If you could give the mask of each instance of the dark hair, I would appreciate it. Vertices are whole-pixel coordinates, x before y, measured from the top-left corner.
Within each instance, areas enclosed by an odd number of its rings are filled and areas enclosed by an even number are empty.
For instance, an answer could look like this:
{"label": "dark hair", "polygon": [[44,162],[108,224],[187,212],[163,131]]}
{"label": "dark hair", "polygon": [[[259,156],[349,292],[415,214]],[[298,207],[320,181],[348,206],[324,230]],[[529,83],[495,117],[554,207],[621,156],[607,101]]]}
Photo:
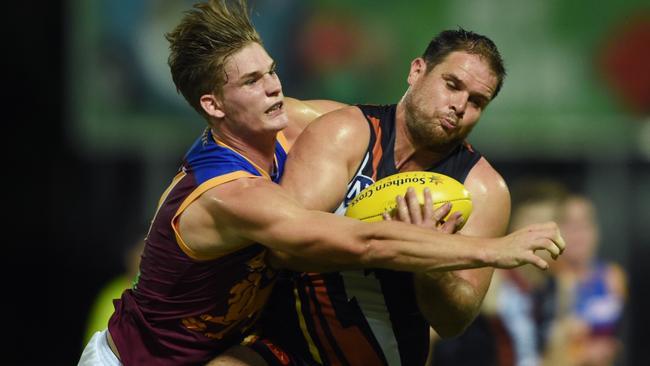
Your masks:
{"label": "dark hair", "polygon": [[196,4],[192,10],[186,12],[180,24],[171,32],[165,35],[170,44],[170,54],[168,60],[173,80],[177,89],[194,109],[206,116],[200,104],[200,97],[205,94],[221,91],[221,87],[225,84],[224,66],[226,58],[251,43],[262,43],[261,39],[251,22],[246,0],[229,1],[225,0],[211,0],[207,2]]}
{"label": "dark hair", "polygon": [[459,27],[457,30],[445,30],[432,39],[422,56],[427,65],[427,72],[440,63],[451,53],[457,51],[463,51],[468,53],[477,55],[488,62],[491,68],[497,77],[497,85],[493,95],[492,100],[496,97],[502,87],[506,72],[502,58],[494,42],[487,37]]}

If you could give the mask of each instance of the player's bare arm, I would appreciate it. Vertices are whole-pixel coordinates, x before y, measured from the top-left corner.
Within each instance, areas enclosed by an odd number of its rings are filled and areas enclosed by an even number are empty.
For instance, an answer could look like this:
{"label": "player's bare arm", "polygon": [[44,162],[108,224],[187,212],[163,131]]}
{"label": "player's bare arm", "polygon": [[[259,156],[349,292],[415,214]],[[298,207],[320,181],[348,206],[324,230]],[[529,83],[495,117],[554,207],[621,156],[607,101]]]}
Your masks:
{"label": "player's bare arm", "polygon": [[360,110],[355,107],[347,107],[322,116],[316,120],[305,129],[297,142],[293,147],[290,157],[287,161],[284,175],[280,184],[306,208],[327,211],[333,211],[340,202],[346,191],[349,177],[353,175],[366,149],[370,136],[367,124]]}
{"label": "player's bare arm", "polygon": [[284,97],[284,108],[289,120],[289,125],[283,132],[288,141],[292,144],[298,137],[309,123],[323,114],[348,106],[345,104],[329,100],[300,100],[288,97]]}
{"label": "player's bare arm", "polygon": [[[287,267],[297,270],[323,270],[365,268],[369,267],[418,272],[472,268],[496,264],[486,250],[482,239],[436,233],[430,230],[399,222],[367,223],[318,211],[304,209],[286,192],[279,186],[262,178],[241,178],[218,186],[207,191],[189,206],[180,218],[179,233],[185,244],[199,257],[225,254],[255,242],[285,253],[292,258],[310,258],[312,263],[322,263],[322,268],[304,268],[304,261],[286,261]],[[547,238],[552,230],[533,230],[532,232],[512,241],[515,246],[534,242],[533,238]],[[190,227],[184,215],[201,215],[204,220]],[[538,244],[530,244],[531,248],[539,248]]]}
{"label": "player's bare arm", "polygon": [[[558,252],[565,246],[554,225],[534,228],[524,236],[485,239],[437,233],[402,223],[395,222],[370,224],[364,223],[355,228],[363,232],[372,227],[370,235],[374,238],[362,245],[370,245],[365,253],[365,263],[374,262],[376,267],[420,272],[430,262],[432,271],[474,268],[486,266],[511,267],[529,263],[545,268],[540,258],[534,255],[534,250],[541,249]],[[348,107],[323,115],[307,127],[294,146],[287,162],[286,171],[281,184],[300,204],[311,210],[333,211],[344,195],[348,181],[356,170],[369,140],[368,126],[359,109]],[[301,265],[303,258],[292,257],[291,253],[277,254],[287,268]],[[328,233],[338,236],[336,226],[329,226]],[[358,237],[358,233],[348,232],[353,237]],[[512,251],[504,257],[506,249]],[[387,263],[394,259],[400,263]],[[419,241],[422,245],[412,245]],[[323,221],[322,226],[330,225]],[[281,247],[275,248],[283,252]]]}
{"label": "player's bare arm", "polygon": [[[454,336],[461,333],[473,320],[479,312],[482,302],[491,280],[493,268],[486,267],[470,270],[447,272],[433,272],[415,275],[415,287],[420,309],[439,335],[443,337]],[[510,196],[504,180],[490,165],[485,159],[481,159],[471,170],[465,182],[465,187],[471,192],[473,205],[473,212],[460,234],[475,237],[494,238],[504,235],[507,228],[510,211]]]}

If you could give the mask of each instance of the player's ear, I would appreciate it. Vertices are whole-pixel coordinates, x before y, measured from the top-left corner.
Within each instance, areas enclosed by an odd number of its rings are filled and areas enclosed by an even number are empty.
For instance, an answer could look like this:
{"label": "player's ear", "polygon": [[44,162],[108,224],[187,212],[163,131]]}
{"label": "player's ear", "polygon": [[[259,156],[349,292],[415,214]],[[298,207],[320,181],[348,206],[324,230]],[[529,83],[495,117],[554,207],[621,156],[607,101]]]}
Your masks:
{"label": "player's ear", "polygon": [[205,94],[200,97],[200,104],[204,111],[208,115],[219,119],[225,117],[225,112],[223,109],[223,103],[220,98],[219,98],[213,94]]}
{"label": "player's ear", "polygon": [[408,84],[411,85],[416,81],[423,75],[426,73],[427,65],[424,59],[419,57],[414,59],[411,63],[409,74],[407,80]]}

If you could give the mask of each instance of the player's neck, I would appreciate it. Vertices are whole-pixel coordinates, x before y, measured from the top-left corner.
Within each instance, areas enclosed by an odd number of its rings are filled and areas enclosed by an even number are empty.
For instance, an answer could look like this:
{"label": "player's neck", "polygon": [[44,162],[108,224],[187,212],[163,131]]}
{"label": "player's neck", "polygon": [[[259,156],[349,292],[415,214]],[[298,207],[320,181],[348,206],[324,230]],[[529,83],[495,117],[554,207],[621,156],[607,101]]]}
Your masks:
{"label": "player's neck", "polygon": [[444,156],[438,153],[427,151],[416,150],[411,146],[406,146],[399,150],[396,142],[394,158],[395,156],[395,167],[399,172],[412,171],[422,171],[428,169],[443,158]]}
{"label": "player's neck", "polygon": [[261,134],[250,133],[245,135],[241,133],[235,134],[226,129],[212,127],[211,130],[216,140],[222,144],[225,145],[251,161],[260,168],[270,174],[274,167],[274,160],[276,137],[277,133],[270,132]]}
{"label": "player's neck", "polygon": [[433,151],[429,149],[418,148],[411,136],[406,125],[406,117],[403,103],[399,103],[397,108],[396,115],[396,137],[394,151],[394,155],[395,165],[398,171],[409,171],[426,170],[446,156],[449,151]]}

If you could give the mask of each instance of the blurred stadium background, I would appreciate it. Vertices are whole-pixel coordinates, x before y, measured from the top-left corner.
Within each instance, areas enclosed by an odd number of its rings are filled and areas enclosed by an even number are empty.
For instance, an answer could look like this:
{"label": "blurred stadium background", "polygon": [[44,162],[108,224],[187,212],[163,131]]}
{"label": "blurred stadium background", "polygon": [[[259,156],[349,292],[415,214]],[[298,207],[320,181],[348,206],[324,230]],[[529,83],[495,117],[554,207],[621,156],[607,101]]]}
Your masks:
{"label": "blurred stadium background", "polygon": [[[488,35],[498,44],[509,72],[502,92],[488,109],[470,140],[510,182],[525,176],[555,177],[594,198],[600,211],[602,257],[619,262],[628,271],[630,294],[624,331],[625,350],[619,365],[650,364],[644,336],[650,321],[650,282],[646,262],[650,257],[650,67],[650,6],[646,0],[607,1],[455,0],[395,2],[388,0],[257,0],[253,18],[271,55],[276,59],[286,95],[302,98],[326,98],[352,103],[394,103],[403,95],[409,62],[421,54],[432,35],[443,29],[461,27]],[[122,271],[123,251],[144,234],[158,198],[173,175],[182,155],[205,124],[175,92],[166,63],[167,45],[162,34],[172,29],[192,1],[166,0],[70,0],[62,3],[49,1],[37,11],[25,3],[9,13],[15,51],[8,59],[15,70],[9,77],[11,88],[2,92],[8,103],[10,120],[19,120],[22,134],[11,142],[19,145],[19,164],[26,172],[26,179],[11,179],[12,189],[23,194],[8,197],[17,209],[10,241],[8,291],[16,301],[8,317],[9,348],[0,355],[0,364],[74,364],[79,357],[87,312],[97,291],[109,279]],[[27,204],[20,197],[30,194]]]}

